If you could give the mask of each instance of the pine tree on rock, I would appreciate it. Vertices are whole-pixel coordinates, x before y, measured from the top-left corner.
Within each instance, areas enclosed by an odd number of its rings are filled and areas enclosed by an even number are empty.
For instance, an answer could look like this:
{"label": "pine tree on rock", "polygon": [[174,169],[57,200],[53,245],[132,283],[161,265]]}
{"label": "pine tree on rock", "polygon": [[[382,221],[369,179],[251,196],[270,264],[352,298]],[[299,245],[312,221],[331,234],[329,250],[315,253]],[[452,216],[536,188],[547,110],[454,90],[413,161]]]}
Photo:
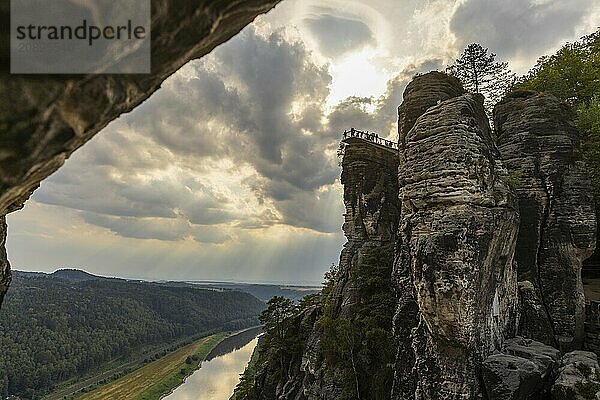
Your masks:
{"label": "pine tree on rock", "polygon": [[508,63],[495,61],[496,54],[487,52],[489,50],[476,43],[472,43],[466,47],[461,55],[452,65],[447,68],[447,72],[461,80],[465,89],[472,93],[481,93],[485,98],[486,109],[490,112],[493,107],[510,88],[515,80],[515,76],[508,67]]}

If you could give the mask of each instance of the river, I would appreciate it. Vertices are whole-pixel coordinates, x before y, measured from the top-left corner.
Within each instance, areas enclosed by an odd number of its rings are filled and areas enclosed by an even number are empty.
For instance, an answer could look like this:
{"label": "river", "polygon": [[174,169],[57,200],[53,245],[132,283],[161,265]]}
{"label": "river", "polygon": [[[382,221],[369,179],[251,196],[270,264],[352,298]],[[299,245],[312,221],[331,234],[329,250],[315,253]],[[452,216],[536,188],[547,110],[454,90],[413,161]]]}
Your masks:
{"label": "river", "polygon": [[260,332],[260,328],[248,330],[227,338],[216,346],[201,364],[201,368],[188,377],[184,383],[178,387],[169,395],[162,399],[167,400],[229,400],[240,377],[249,361],[258,340],[257,336]]}

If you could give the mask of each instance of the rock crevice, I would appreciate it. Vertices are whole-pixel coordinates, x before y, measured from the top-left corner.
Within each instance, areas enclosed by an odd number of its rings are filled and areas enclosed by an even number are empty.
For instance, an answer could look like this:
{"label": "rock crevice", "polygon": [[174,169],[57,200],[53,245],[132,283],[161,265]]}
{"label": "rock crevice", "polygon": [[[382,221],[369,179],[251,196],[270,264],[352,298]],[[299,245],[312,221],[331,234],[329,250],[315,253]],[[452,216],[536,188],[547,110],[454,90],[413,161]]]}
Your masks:
{"label": "rock crevice", "polygon": [[559,348],[564,351],[581,348],[584,336],[585,302],[581,277],[582,262],[595,251],[596,233],[595,207],[591,183],[579,152],[579,135],[573,122],[573,115],[568,106],[550,94],[524,91],[509,95],[495,107],[494,116],[498,145],[504,163],[517,180],[516,191],[522,216],[515,257],[517,261],[519,282],[528,282],[520,285],[523,304],[520,334]]}

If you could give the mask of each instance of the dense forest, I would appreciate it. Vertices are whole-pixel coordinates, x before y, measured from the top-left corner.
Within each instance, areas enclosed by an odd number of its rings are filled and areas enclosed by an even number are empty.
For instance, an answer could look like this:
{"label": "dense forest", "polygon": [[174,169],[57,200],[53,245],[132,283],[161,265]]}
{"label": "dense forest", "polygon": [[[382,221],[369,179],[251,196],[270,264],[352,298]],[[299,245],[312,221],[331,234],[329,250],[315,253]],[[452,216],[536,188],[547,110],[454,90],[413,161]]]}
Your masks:
{"label": "dense forest", "polygon": [[15,272],[13,283],[0,312],[0,396],[19,395],[28,399],[36,398],[62,382],[85,375],[111,360],[136,356],[142,349],[168,344],[186,338],[223,330],[234,330],[258,324],[258,317],[265,304],[249,294],[236,291],[220,291],[96,277],[75,271],[63,271],[52,275]]}

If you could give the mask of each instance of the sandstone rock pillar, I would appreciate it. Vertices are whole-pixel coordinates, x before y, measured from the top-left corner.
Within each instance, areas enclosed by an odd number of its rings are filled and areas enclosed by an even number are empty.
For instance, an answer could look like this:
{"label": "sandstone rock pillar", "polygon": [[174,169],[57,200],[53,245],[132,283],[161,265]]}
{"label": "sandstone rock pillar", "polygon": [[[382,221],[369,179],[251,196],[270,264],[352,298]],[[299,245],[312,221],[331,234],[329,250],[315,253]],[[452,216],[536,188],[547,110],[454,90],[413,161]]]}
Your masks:
{"label": "sandstone rock pillar", "polygon": [[592,187],[579,151],[579,135],[573,121],[573,113],[566,104],[550,94],[527,91],[510,94],[495,107],[494,116],[499,149],[505,166],[511,171],[515,186],[521,212],[521,221],[515,258],[518,264],[519,288],[522,305],[522,316],[519,329],[520,334],[559,348],[564,351],[581,348],[584,332],[584,296],[581,278],[581,263],[594,252],[596,240],[596,225]]}
{"label": "sandstone rock pillar", "polygon": [[[399,352],[393,399],[426,399],[463,400],[480,398],[483,390],[480,386],[479,367],[483,359],[502,344],[504,337],[514,335],[517,306],[517,283],[513,263],[519,220],[515,198],[508,185],[506,172],[498,161],[499,155],[494,143],[481,96],[463,93],[460,84],[444,74],[430,73],[416,78],[408,89],[400,112],[420,107],[407,107],[415,96],[424,97],[426,104],[419,108],[425,111],[415,119],[414,126],[400,124],[399,188],[401,207],[398,254],[395,268],[398,291],[401,295],[400,307],[405,307],[413,299],[416,326],[410,330],[412,357]],[[405,318],[399,308],[395,321],[396,333],[399,347],[406,345],[406,328],[401,326]],[[407,380],[412,382],[413,394],[407,393]],[[401,114],[398,120],[403,121],[411,119]],[[410,369],[410,379],[403,376]],[[422,88],[410,94],[414,87]],[[440,87],[453,89],[439,91]]]}
{"label": "sandstone rock pillar", "polygon": [[0,219],[0,305],[1,305],[5,294],[10,284],[11,280],[11,276],[10,265],[7,256],[6,248],[5,248],[7,233],[7,226],[5,216],[1,216]]}

